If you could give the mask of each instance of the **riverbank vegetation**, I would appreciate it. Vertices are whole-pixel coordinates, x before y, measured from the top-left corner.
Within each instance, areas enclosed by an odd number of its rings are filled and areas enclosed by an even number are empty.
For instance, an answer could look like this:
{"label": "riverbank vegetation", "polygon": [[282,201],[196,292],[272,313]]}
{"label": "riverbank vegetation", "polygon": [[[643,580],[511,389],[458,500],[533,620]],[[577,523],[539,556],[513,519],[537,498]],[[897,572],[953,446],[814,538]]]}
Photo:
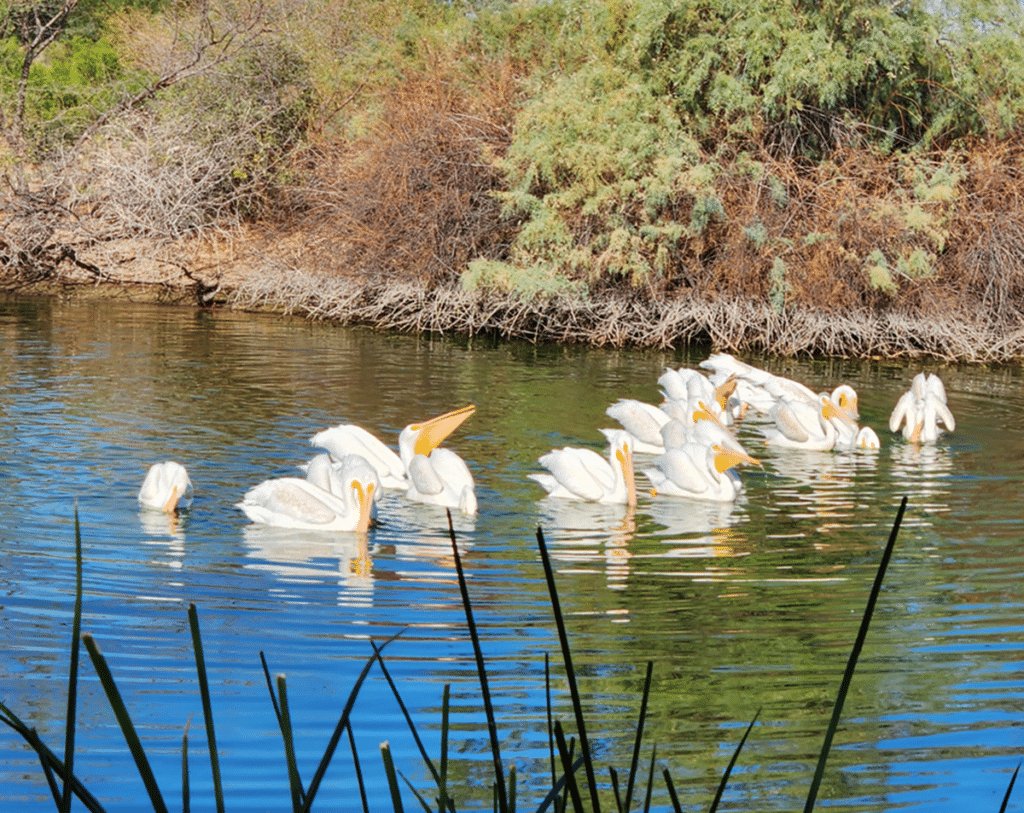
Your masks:
{"label": "riverbank vegetation", "polygon": [[199,298],[399,329],[436,330],[618,345],[669,346],[704,340],[733,351],[851,355],[933,355],[949,359],[1000,361],[1024,356],[1024,68],[1022,8],[1002,0],[763,2],[712,0],[401,3],[348,0],[168,4],[160,0],[65,0],[64,4],[0,3],[0,155],[7,184],[0,205],[0,259],[7,288],[75,279],[126,281],[146,264]]}

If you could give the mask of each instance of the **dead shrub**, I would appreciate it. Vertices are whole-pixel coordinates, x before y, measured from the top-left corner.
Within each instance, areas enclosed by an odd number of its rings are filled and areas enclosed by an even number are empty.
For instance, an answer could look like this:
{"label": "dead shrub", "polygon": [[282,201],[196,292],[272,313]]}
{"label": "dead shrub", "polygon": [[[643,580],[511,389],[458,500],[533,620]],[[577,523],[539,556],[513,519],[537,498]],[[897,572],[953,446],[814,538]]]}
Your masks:
{"label": "dead shrub", "polygon": [[950,244],[943,261],[942,283],[959,294],[959,298],[970,301],[993,319],[1021,321],[1024,317],[1024,144],[1019,138],[996,144],[979,143],[973,146],[968,156],[969,169],[952,227]]}
{"label": "dead shrub", "polygon": [[501,219],[500,205],[492,194],[501,182],[491,158],[508,147],[510,99],[472,98],[438,76],[416,75],[389,92],[380,121],[366,138],[355,144],[317,143],[302,158],[301,185],[291,190],[290,203],[299,214],[297,227],[306,233],[302,264],[315,273],[355,274],[374,279],[418,279],[434,284],[456,282],[470,259],[503,257],[512,236],[511,225]]}

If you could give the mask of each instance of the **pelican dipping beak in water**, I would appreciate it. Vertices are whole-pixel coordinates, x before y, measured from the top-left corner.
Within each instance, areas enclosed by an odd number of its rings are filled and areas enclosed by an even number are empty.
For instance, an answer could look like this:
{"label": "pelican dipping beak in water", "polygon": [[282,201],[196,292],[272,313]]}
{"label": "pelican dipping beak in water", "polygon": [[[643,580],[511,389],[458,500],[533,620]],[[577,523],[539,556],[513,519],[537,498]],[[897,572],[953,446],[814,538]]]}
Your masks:
{"label": "pelican dipping beak in water", "polygon": [[157,509],[169,513],[174,513],[179,507],[188,508],[192,502],[194,490],[186,469],[183,465],[174,461],[168,461],[151,465],[138,494],[138,501],[142,507]]}
{"label": "pelican dipping beak in water", "polygon": [[915,375],[910,389],[900,397],[889,419],[889,427],[892,432],[900,431],[901,424],[903,437],[910,442],[927,444],[936,442],[942,431],[937,424],[942,423],[946,430],[951,432],[955,430],[955,420],[947,405],[944,384],[937,375],[921,373]]}

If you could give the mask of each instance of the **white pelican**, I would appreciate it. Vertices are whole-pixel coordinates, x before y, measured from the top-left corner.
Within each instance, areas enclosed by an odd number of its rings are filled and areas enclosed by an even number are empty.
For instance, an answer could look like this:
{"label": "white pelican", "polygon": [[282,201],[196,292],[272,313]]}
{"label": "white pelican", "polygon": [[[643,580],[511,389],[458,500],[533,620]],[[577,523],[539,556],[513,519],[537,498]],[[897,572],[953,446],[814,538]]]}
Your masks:
{"label": "white pelican", "polygon": [[[657,454],[664,451],[661,429],[670,419],[670,415],[659,407],[634,399],[621,399],[606,408],[606,414],[616,420],[631,437],[634,452]],[[608,437],[609,433],[620,430],[600,430]]]}
{"label": "white pelican", "polygon": [[732,422],[733,418],[742,417],[741,403],[734,395],[738,382],[736,378],[730,377],[716,385],[707,377],[698,371],[685,368],[673,369],[667,368],[658,381],[665,400],[684,403],[700,401],[709,406],[715,404],[721,408],[717,411],[726,422]]}
{"label": "white pelican", "polygon": [[406,495],[410,500],[458,509],[468,515],[476,515],[478,507],[473,477],[467,465],[455,452],[437,447],[475,411],[475,405],[470,405],[423,422],[409,425],[401,433],[399,439],[400,457],[405,466],[409,483]]}
{"label": "white pelican", "polygon": [[717,444],[743,454],[747,453],[733,431],[711,414],[697,409],[691,418],[673,418],[663,426],[661,432],[665,450],[680,447],[688,442],[696,442],[709,446]]}
{"label": "white pelican", "polygon": [[[716,353],[700,363],[701,368],[713,370],[710,381],[720,386],[733,377],[746,386],[737,389],[736,395],[762,414],[769,411],[782,400],[816,403],[819,395],[800,382],[773,374],[745,363],[726,353]],[[832,390],[829,397],[853,419],[859,418],[859,406],[857,392],[848,384],[842,384]]]}
{"label": "white pelican", "polygon": [[776,426],[762,429],[767,443],[781,447],[828,451],[834,449],[840,436],[838,426],[848,431],[851,423],[854,429],[850,433],[851,442],[856,433],[856,426],[848,415],[827,395],[817,396],[814,404],[801,400],[780,400],[771,411]]}
{"label": "white pelican", "polygon": [[742,484],[732,468],[742,462],[761,466],[760,462],[746,454],[717,444],[710,445],[694,442],[689,442],[679,447],[670,449],[654,459],[657,468],[645,469],[644,473],[654,488],[653,495],[662,494],[687,497],[718,502],[731,502],[742,490]]}
{"label": "white pelican", "polygon": [[876,450],[880,449],[880,440],[878,436],[871,427],[865,426],[860,428],[854,442],[854,447],[858,449],[872,450]]}
{"label": "white pelican", "polygon": [[347,455],[354,454],[361,456],[376,470],[382,487],[405,490],[409,487],[405,465],[397,454],[367,430],[352,424],[343,424],[320,431],[309,440],[312,445],[326,450],[336,463],[340,463]]}
{"label": "white pelican", "polygon": [[373,518],[375,498],[379,488],[379,479],[375,470],[365,459],[355,455],[347,455],[336,470],[327,455],[320,455],[311,460],[307,478],[285,477],[267,480],[250,489],[236,505],[254,522],[277,527],[311,530],[366,532]]}
{"label": "white pelican", "polygon": [[172,461],[168,461],[161,463],[153,464],[148,471],[138,494],[138,502],[144,507],[156,509],[171,513],[175,512],[179,507],[186,508],[192,504],[194,490],[186,469],[182,464]]}
{"label": "white pelican", "polygon": [[889,429],[894,432],[900,431],[901,424],[904,438],[913,443],[935,443],[942,432],[938,425],[941,421],[947,431],[955,431],[955,420],[947,405],[945,387],[937,375],[921,373],[915,376],[910,389],[900,397],[889,419]]}
{"label": "white pelican", "polygon": [[539,458],[539,463],[551,473],[530,474],[529,477],[542,485],[551,497],[597,502],[624,504],[635,507],[637,500],[633,464],[633,441],[628,432],[621,430],[611,431],[609,454],[607,460],[589,448],[569,447],[553,450]]}

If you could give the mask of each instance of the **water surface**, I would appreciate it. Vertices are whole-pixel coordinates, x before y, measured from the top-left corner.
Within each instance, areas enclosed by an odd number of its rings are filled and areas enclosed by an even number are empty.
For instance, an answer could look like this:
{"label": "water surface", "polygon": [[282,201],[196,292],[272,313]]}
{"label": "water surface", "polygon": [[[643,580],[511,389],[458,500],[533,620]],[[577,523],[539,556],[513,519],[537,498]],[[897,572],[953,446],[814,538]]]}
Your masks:
{"label": "water surface", "polygon": [[[750,421],[739,436],[765,467],[742,472],[747,490],[738,503],[722,506],[643,495],[636,511],[553,501],[528,477],[541,453],[567,444],[603,448],[604,408],[621,396],[658,402],[657,378],[665,367],[695,366],[708,351],[634,352],[392,335],[283,318],[119,303],[13,299],[0,302],[0,617],[4,633],[0,698],[35,726],[56,751],[62,747],[73,589],[74,507],[78,507],[85,550],[85,630],[93,634],[110,663],[171,807],[181,799],[181,737],[188,724],[193,810],[214,808],[187,617],[189,603],[197,606],[207,659],[228,809],[289,809],[285,755],[258,657],[287,678],[302,777],[308,782],[374,642],[402,633],[385,651],[386,664],[436,761],[443,686],[452,685],[452,784],[461,810],[490,808],[492,772],[480,697],[443,511],[387,493],[369,538],[275,531],[251,525],[235,504],[247,488],[269,477],[292,475],[314,452],[308,438],[327,425],[356,422],[393,446],[405,424],[473,402],[478,411],[449,441],[475,472],[480,514],[454,518],[492,684],[505,762],[519,770],[520,809],[536,808],[548,767],[543,657],[551,654],[555,711],[574,730],[535,535],[540,526],[550,545],[601,776],[627,770],[647,660],[655,663],[643,761],[657,742],[655,809],[669,809],[661,769],[669,768],[684,809],[706,810],[737,741],[759,708],[762,713],[734,773],[721,809],[790,810],[801,806],[882,547],[904,494],[910,504],[835,744],[820,802],[843,811],[962,810],[982,803],[997,808],[1022,751],[1022,479],[1024,390],[1019,367],[978,368],[880,362],[750,360],[821,390],[847,380],[860,392],[862,419],[883,437],[878,454],[771,451]],[[91,665],[83,653],[76,772],[111,811],[152,809]],[[421,789],[430,781],[387,682],[375,667],[359,696],[352,719],[372,809],[389,809],[378,745],[388,740],[400,771]],[[931,448],[911,448],[885,428],[889,411],[919,369],[937,371],[945,382],[958,430]],[[13,732],[0,730],[0,807],[29,811],[54,809],[37,762]],[[139,510],[135,495],[149,464],[166,458],[186,463],[197,490],[192,509],[173,519]],[[319,798],[322,809],[357,809],[357,788],[347,750],[332,765]]]}

